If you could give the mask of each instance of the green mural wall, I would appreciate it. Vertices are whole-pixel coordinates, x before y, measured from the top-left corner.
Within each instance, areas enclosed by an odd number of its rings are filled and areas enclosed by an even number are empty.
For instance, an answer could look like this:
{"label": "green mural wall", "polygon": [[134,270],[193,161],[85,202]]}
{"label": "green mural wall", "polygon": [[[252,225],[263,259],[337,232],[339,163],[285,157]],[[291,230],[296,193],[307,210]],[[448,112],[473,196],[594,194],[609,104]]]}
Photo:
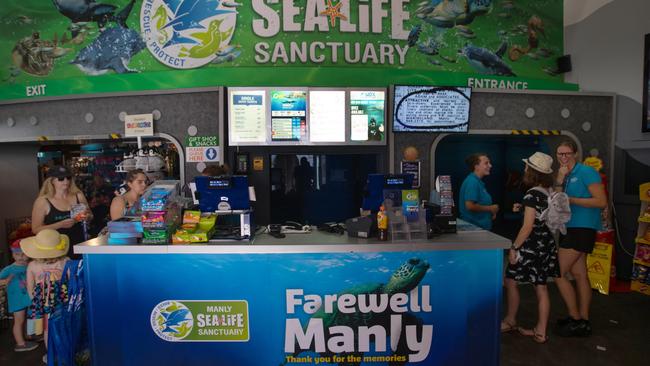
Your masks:
{"label": "green mural wall", "polygon": [[470,85],[475,87],[576,90],[576,84],[565,84],[555,70],[555,59],[563,53],[562,0],[253,0],[246,1],[190,0],[4,0],[0,13],[0,99],[8,100],[107,92],[119,92],[215,86],[276,85],[347,86],[385,86],[392,84]]}

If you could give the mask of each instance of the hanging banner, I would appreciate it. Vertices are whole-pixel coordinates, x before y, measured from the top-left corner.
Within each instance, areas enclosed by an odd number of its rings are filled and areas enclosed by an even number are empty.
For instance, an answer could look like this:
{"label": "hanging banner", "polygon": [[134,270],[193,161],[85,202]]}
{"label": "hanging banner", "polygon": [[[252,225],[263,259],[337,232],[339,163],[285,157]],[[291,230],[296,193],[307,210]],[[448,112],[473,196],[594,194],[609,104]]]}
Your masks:
{"label": "hanging banner", "polygon": [[227,85],[253,85],[251,80],[266,85],[336,85],[383,86],[390,84],[416,82],[494,88],[573,89],[577,86],[565,85],[556,68],[555,58],[563,54],[563,1],[509,0],[431,0],[419,1],[393,0],[380,1],[336,0],[273,1],[265,0],[238,1],[204,0],[112,0],[98,1],[52,0],[5,0],[0,11],[0,55],[4,56],[6,67],[1,71],[0,94],[3,99],[46,97],[74,94]]}

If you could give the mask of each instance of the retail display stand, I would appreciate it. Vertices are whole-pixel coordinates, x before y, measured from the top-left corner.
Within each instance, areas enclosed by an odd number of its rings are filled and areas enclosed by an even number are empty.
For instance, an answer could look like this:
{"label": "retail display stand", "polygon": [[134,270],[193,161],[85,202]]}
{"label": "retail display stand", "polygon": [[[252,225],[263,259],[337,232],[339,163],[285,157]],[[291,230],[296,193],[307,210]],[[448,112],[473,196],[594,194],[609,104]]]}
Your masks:
{"label": "retail display stand", "polygon": [[650,296],[650,182],[640,185],[640,194],[641,206],[636,242],[636,247],[634,259],[631,286],[632,291],[633,290]]}
{"label": "retail display stand", "polygon": [[388,215],[390,237],[393,242],[402,241],[423,240],[427,240],[427,231],[426,218],[422,211],[418,211],[416,215],[405,215],[402,207],[387,207],[386,211]]}
{"label": "retail display stand", "polygon": [[182,205],[179,201],[180,181],[174,180],[159,180],[150,185],[139,200],[139,208],[142,212],[142,221],[143,231],[142,244],[166,244],[171,242],[171,237],[181,220]]}
{"label": "retail display stand", "polygon": [[433,229],[436,234],[445,233],[457,233],[457,219],[456,210],[454,204],[451,176],[447,175],[439,175],[435,181],[435,188],[432,192],[431,199],[431,203],[440,206],[440,212],[436,213],[433,219]]}
{"label": "retail display stand", "polygon": [[399,201],[397,202],[390,198],[386,198],[383,203],[388,217],[389,231],[390,237],[392,242],[416,240],[423,240],[427,238],[427,232],[426,217],[424,209],[420,207],[418,190],[408,190],[402,190],[395,196],[390,196],[395,198]]}

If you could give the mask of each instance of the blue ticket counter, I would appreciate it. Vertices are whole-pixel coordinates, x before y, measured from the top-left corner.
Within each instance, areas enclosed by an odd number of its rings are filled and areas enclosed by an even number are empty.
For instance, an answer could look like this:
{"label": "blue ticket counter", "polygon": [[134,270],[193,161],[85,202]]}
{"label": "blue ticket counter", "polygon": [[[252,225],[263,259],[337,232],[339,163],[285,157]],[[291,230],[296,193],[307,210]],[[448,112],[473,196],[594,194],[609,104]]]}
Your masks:
{"label": "blue ticket counter", "polygon": [[281,239],[260,235],[251,243],[221,243],[216,245],[124,246],[107,246],[98,238],[76,246],[75,251],[83,254],[86,265],[87,294],[93,364],[100,365],[332,365],[346,364],[375,365],[401,364],[418,365],[499,365],[499,325],[502,289],[503,249],[509,246],[508,240],[485,231],[462,231],[432,240],[413,243],[379,243],[322,233],[298,234]]}

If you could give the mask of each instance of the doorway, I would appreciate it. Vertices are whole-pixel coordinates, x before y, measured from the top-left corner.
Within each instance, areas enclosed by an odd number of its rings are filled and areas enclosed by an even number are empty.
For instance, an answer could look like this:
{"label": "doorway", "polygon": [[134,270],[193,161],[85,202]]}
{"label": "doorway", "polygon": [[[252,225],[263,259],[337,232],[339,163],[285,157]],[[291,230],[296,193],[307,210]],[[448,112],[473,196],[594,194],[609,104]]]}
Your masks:
{"label": "doorway", "polygon": [[443,175],[451,175],[454,198],[454,202],[458,202],[458,192],[463,181],[470,171],[465,162],[466,157],[477,152],[486,153],[492,162],[491,174],[483,179],[487,190],[492,197],[494,203],[499,205],[500,209],[496,219],[493,224],[492,231],[499,235],[513,240],[518,232],[523,217],[521,213],[517,213],[512,210],[513,204],[521,201],[526,190],[522,182],[524,167],[522,160],[537,151],[552,155],[556,145],[566,137],[560,136],[481,134],[469,134],[465,135],[447,135],[433,146],[435,161],[434,176]]}

